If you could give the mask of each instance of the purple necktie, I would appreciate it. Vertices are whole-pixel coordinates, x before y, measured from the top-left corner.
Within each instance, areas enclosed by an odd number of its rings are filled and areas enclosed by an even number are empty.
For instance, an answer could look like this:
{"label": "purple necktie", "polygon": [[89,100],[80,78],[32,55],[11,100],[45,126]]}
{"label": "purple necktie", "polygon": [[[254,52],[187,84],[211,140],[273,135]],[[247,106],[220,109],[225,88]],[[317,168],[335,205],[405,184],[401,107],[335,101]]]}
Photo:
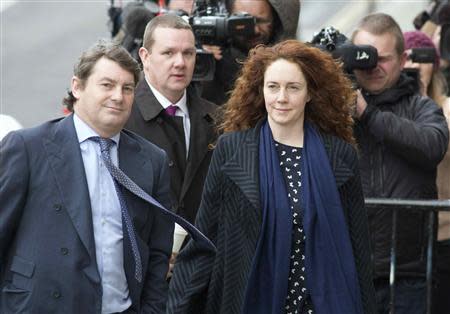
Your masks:
{"label": "purple necktie", "polygon": [[170,116],[175,116],[176,112],[178,108],[179,107],[175,105],[172,105],[168,106],[165,110],[166,114]]}

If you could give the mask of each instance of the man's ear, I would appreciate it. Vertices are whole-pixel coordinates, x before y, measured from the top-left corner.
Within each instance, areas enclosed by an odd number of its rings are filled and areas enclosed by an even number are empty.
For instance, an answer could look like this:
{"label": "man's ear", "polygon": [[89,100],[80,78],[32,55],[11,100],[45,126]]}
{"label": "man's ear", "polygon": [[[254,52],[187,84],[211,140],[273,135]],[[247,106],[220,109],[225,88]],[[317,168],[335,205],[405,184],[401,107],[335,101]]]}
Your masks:
{"label": "man's ear", "polygon": [[403,69],[408,58],[408,54],[405,50],[400,56],[400,63],[401,69]]}
{"label": "man's ear", "polygon": [[73,76],[71,82],[71,91],[73,95],[76,99],[79,99],[80,97],[80,93],[84,88],[82,81],[76,76]]}
{"label": "man's ear", "polygon": [[146,48],[142,47],[139,50],[139,56],[141,60],[142,64],[145,64],[146,59],[149,57],[150,53]]}

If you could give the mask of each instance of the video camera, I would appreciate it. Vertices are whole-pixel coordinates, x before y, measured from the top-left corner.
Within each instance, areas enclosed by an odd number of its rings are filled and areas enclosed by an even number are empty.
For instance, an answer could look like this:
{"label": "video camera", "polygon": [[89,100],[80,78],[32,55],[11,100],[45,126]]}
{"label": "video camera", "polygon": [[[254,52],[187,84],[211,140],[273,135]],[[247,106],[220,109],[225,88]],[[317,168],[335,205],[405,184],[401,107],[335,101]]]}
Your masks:
{"label": "video camera", "polygon": [[[435,49],[430,47],[424,47],[420,48],[412,48],[410,53],[407,58],[414,63],[434,63],[437,57]],[[414,79],[414,83],[416,90],[420,90],[420,70],[417,68],[406,68],[406,67],[402,70],[405,74]]]}
{"label": "video camera", "polygon": [[191,25],[193,29],[195,37],[201,44],[224,45],[228,43],[233,37],[241,36],[242,37],[252,37],[254,34],[254,30],[256,21],[254,17],[246,13],[233,14],[231,15],[222,8],[220,6],[217,0],[196,0],[195,2],[193,14],[189,19]]}
{"label": "video camera", "polygon": [[377,49],[369,45],[355,45],[350,42],[347,37],[331,26],[324,28],[319,32],[315,34],[311,42],[316,47],[320,49],[331,53],[334,59],[339,59],[343,62],[345,71],[351,76],[354,69],[370,69],[376,67],[378,59]]}
{"label": "video camera", "polygon": [[189,17],[189,22],[191,26],[199,48],[197,51],[196,65],[193,78],[194,81],[210,81],[214,79],[215,69],[215,60],[213,54],[205,51],[201,48],[202,44],[224,46],[230,43],[234,37],[238,37],[251,38],[254,34],[254,29],[256,21],[254,17],[246,13],[234,14],[230,14],[215,0],[196,0],[194,3],[193,15]]}

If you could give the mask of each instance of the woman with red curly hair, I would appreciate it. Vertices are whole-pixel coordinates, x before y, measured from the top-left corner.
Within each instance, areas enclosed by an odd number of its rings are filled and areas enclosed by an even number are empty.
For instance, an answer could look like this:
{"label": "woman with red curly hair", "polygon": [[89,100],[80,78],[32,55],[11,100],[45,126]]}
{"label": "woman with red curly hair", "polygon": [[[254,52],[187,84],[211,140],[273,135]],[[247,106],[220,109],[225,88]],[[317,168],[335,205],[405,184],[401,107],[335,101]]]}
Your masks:
{"label": "woman with red curly hair", "polygon": [[374,294],[368,228],[352,130],[353,121],[351,113],[355,98],[349,79],[345,76],[340,65],[328,54],[298,41],[288,40],[271,47],[259,46],[251,50],[224,110],[220,130],[224,133],[218,140],[206,181],[196,224],[217,246],[216,255],[206,255],[192,240],[179,255],[169,291],[168,313],[310,313],[329,314],[375,313]]}

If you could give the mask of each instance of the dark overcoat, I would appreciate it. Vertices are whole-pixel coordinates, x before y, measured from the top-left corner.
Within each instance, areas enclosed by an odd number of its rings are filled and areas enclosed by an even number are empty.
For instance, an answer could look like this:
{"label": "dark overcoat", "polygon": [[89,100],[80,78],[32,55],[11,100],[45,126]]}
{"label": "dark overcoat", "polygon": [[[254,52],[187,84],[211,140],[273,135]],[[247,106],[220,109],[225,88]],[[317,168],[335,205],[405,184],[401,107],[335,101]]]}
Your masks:
{"label": "dark overcoat", "polygon": [[[161,148],[168,154],[171,180],[171,196],[173,200],[172,210],[193,223],[200,204],[202,191],[212,154],[209,144],[214,143],[217,137],[215,132],[214,115],[217,106],[197,96],[193,89],[187,89],[187,103],[191,128],[190,133],[190,142],[188,156],[186,161],[186,153],[184,135],[182,128],[182,121],[173,121],[164,114],[164,109],[155,97],[145,79],[142,79],[137,86],[135,99],[130,117],[127,123],[126,128],[137,133]],[[169,124],[179,122],[180,132],[175,133]]]}
{"label": "dark overcoat", "polygon": [[[213,156],[196,222],[200,230],[212,240],[217,247],[217,255],[205,255],[191,240],[178,257],[169,291],[168,313],[180,313],[237,314],[241,313],[245,291],[262,223],[259,184],[259,142],[260,124],[255,128],[245,131],[226,134],[219,139]],[[367,219],[358,169],[357,154],[354,148],[344,141],[333,136],[322,135],[325,146],[336,181],[351,239],[364,309],[364,313],[375,313],[375,295],[372,278],[372,265]]]}

